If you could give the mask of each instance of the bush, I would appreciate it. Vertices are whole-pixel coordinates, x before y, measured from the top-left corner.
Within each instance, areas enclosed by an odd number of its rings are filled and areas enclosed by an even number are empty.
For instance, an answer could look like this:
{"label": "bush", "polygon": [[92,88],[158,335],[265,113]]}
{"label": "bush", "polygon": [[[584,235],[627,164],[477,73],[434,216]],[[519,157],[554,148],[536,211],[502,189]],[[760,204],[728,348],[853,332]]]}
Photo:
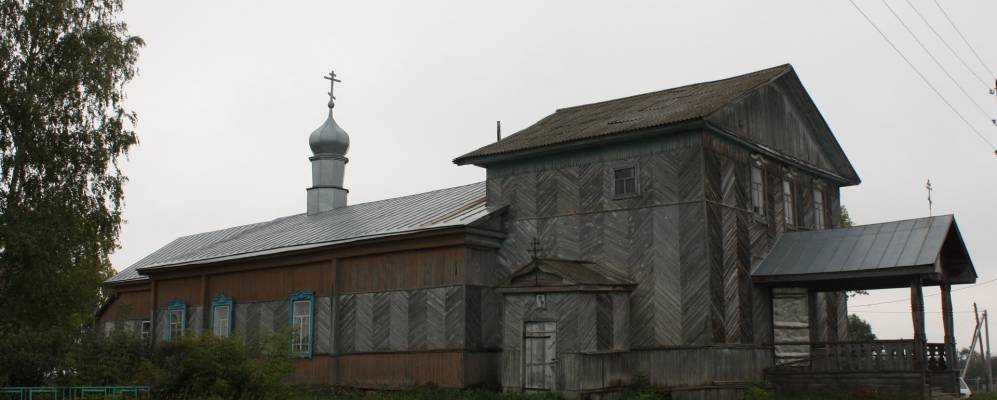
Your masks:
{"label": "bush", "polygon": [[254,399],[282,399],[290,396],[291,388],[282,381],[292,372],[293,367],[288,352],[290,346],[289,335],[277,334],[263,337],[249,345],[244,345],[239,337],[221,338],[210,335],[186,336],[177,341],[160,345],[153,354],[144,370],[146,381],[153,387],[154,395],[158,398]]}
{"label": "bush", "polygon": [[116,385],[150,385],[155,399],[284,399],[292,395],[292,388],[283,381],[294,369],[288,353],[290,347],[289,334],[283,333],[266,336],[247,346],[238,337],[222,338],[209,335],[187,335],[174,342],[162,343],[152,346],[146,344],[134,334],[121,331],[108,336],[93,334],[86,336],[69,356],[71,366],[65,371],[64,384],[79,386]]}
{"label": "bush", "polygon": [[140,372],[146,368],[148,356],[152,349],[135,334],[121,330],[116,330],[109,336],[93,333],[87,333],[67,356],[69,365],[66,371],[66,375],[61,378],[62,384],[69,386],[101,386],[124,385],[142,385],[146,383],[142,379]]}
{"label": "bush", "polygon": [[775,397],[767,390],[759,384],[753,384],[748,387],[745,391],[744,396],[744,400],[771,400]]}

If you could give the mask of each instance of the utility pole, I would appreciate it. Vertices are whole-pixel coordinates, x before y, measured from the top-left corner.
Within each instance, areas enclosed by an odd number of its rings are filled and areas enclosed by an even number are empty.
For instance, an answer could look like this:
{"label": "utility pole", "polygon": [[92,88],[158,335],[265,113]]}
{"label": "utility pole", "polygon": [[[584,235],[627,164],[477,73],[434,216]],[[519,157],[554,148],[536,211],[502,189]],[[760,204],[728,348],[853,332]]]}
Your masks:
{"label": "utility pole", "polygon": [[[980,336],[981,331],[979,321],[977,317],[977,322],[974,328],[974,332],[968,354],[961,371],[960,378],[965,379],[967,375],[969,367],[975,351],[978,341],[982,339]],[[974,302],[974,311],[976,306]],[[983,356],[981,352],[981,358]],[[977,388],[980,386],[977,384]]]}
{"label": "utility pole", "polygon": [[[977,305],[974,301],[973,305],[974,311],[974,315],[976,322],[976,326],[977,334],[979,337],[979,349],[981,360],[982,358],[985,373],[989,375],[989,371],[987,366],[989,365],[989,359],[983,359],[987,356],[984,347],[983,328],[981,323],[980,316],[978,310]],[[990,390],[989,385],[987,388],[988,392]],[[971,349],[971,353],[972,351],[975,349]]]}
{"label": "utility pole", "polygon": [[991,356],[990,347],[990,342],[989,327],[988,314],[987,310],[983,310],[983,317],[986,340],[986,354],[985,363],[987,374],[987,390],[990,391],[994,390],[993,383],[993,377]]}

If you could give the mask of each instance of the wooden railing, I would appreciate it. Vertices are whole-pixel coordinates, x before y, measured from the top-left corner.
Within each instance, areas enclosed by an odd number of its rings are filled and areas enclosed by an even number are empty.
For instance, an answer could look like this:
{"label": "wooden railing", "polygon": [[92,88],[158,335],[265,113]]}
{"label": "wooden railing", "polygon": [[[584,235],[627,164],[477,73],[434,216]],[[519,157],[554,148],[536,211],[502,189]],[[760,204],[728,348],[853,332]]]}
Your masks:
{"label": "wooden railing", "polygon": [[903,371],[914,370],[915,363],[914,340],[888,340],[886,341],[851,342],[816,343],[812,345],[811,369],[817,371]]}
{"label": "wooden railing", "polygon": [[809,358],[781,365],[780,368],[801,368],[816,372],[880,371],[918,371],[923,364],[929,371],[947,371],[950,366],[944,343],[926,343],[922,356],[927,364],[918,363],[918,355],[915,351],[915,342],[911,340],[879,340],[881,341],[841,342],[821,342],[809,343],[811,353]]}
{"label": "wooden railing", "polygon": [[928,343],[926,346],[926,352],[927,366],[929,371],[948,371],[950,366],[949,364],[950,358],[946,351],[946,347],[944,343]]}

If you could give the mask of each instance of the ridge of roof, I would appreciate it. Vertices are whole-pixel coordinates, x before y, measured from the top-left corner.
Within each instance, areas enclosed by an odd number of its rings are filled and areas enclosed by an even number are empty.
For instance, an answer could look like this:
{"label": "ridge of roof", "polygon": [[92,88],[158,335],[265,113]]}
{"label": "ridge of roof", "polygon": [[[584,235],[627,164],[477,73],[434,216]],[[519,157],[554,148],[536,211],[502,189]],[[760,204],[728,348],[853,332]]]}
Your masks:
{"label": "ridge of roof", "polygon": [[[696,86],[716,84],[727,81],[783,70],[787,71],[792,69],[792,65],[787,63],[776,66],[724,78],[687,84],[680,86],[659,90],[637,94],[611,99],[565,107],[557,108],[554,112],[599,105],[612,102],[630,100],[644,96],[650,96],[663,94],[672,91],[677,91],[691,88]],[[770,81],[781,75],[781,73],[770,79]]]}
{"label": "ridge of roof", "polygon": [[[711,81],[694,83],[667,89],[557,109],[535,123],[496,142],[488,144],[454,159],[454,163],[459,165],[470,164],[482,158],[506,155],[538,148],[553,147],[587,139],[628,133],[634,131],[673,124],[707,117],[723,107],[750,93],[755,89],[772,81],[793,70],[789,63],[739,75]],[[744,87],[731,88],[723,83],[740,82]],[[636,118],[620,120],[628,114]],[[673,104],[683,100],[685,104]]]}

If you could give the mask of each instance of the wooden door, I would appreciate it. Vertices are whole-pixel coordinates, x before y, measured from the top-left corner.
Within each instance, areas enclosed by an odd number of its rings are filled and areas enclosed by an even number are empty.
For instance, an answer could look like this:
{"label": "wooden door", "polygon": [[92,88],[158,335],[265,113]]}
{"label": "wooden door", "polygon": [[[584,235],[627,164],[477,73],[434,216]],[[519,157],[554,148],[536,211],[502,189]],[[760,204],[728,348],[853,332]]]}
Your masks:
{"label": "wooden door", "polygon": [[524,333],[524,379],[523,387],[527,390],[543,390],[547,391],[554,390],[554,371],[556,360],[556,322],[525,322]]}

